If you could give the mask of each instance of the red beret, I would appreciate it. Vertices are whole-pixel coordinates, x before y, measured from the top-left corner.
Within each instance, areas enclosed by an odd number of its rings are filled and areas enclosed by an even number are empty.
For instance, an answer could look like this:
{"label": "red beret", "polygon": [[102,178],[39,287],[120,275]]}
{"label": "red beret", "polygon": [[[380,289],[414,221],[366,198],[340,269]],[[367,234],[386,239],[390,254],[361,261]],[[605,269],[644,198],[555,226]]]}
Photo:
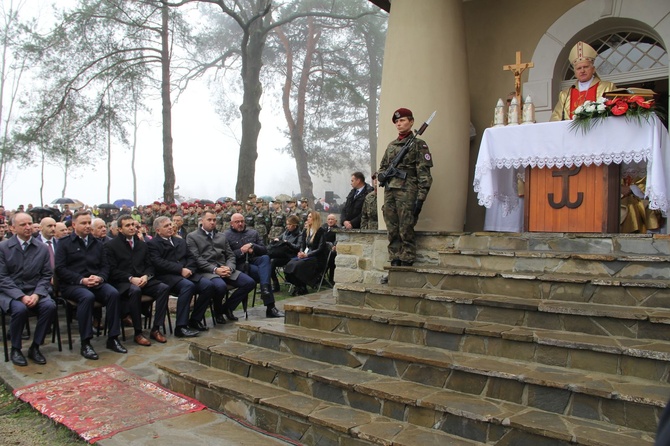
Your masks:
{"label": "red beret", "polygon": [[175,207],[176,209],[177,205],[178,204],[173,203],[169,205],[171,206],[169,207]]}
{"label": "red beret", "polygon": [[399,119],[403,117],[407,117],[413,119],[413,115],[412,111],[406,108],[398,108],[394,113],[392,118],[392,122],[395,123]]}
{"label": "red beret", "polygon": [[153,204],[160,205],[160,202],[158,201],[154,201]]}

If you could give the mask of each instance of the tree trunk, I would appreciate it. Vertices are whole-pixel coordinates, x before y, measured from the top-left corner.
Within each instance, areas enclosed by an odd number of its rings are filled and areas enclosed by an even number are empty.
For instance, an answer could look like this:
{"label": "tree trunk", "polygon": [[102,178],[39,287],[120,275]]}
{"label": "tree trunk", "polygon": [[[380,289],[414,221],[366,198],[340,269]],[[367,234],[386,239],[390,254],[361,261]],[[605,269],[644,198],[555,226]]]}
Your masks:
{"label": "tree trunk", "polygon": [[170,81],[169,25],[169,7],[163,2],[162,11],[161,50],[161,70],[162,74],[161,89],[163,124],[163,157],[164,173],[163,198],[166,203],[174,203],[174,190],[176,181],[175,176],[173,158],[173,140],[171,132],[171,104]]}
{"label": "tree trunk", "polygon": [[61,197],[65,197],[67,186],[67,182],[69,170],[69,155],[67,152],[64,157],[64,164],[63,168],[64,172],[64,181],[63,188],[61,193]]}
{"label": "tree trunk", "polygon": [[44,207],[44,194],[43,196],[45,181],[44,175],[45,167],[45,160],[46,160],[44,148],[42,148],[41,151],[41,165],[40,186],[40,206]]}
{"label": "tree trunk", "polygon": [[106,202],[109,203],[111,202],[111,149],[112,145],[111,136],[111,101],[109,104],[110,110],[107,112],[109,113],[107,125],[107,174],[108,178],[107,187],[107,198]]}
{"label": "tree trunk", "polygon": [[241,137],[236,188],[236,199],[245,201],[249,193],[254,193],[255,183],[255,165],[258,155],[258,138],[261,128],[259,116],[261,111],[260,100],[262,93],[262,84],[260,78],[262,64],[262,54],[265,46],[266,34],[262,27],[262,19],[258,19],[249,26],[249,33],[244,36],[242,44],[242,77],[244,89],[243,100],[240,110],[242,118],[242,137]]}
{"label": "tree trunk", "polygon": [[137,143],[138,125],[139,127],[138,118],[138,104],[139,98],[136,91],[133,92],[134,100],[133,131],[133,139],[131,151],[132,151],[131,163],[131,167],[133,182],[133,201],[137,206],[137,177],[135,165]]}

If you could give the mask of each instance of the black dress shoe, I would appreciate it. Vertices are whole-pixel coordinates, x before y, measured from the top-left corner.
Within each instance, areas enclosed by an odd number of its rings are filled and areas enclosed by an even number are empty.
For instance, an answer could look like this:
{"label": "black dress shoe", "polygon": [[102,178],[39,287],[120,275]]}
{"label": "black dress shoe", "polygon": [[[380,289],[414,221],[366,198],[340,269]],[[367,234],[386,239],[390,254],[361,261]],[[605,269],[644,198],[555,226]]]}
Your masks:
{"label": "black dress shoe", "polygon": [[38,347],[30,347],[28,351],[28,357],[36,363],[42,365],[46,364],[46,359],[41,353]]}
{"label": "black dress shoe", "polygon": [[115,352],[120,353],[127,353],[127,349],[121,344],[117,338],[108,338],[106,345],[107,348]]}
{"label": "black dress shoe", "polygon": [[218,324],[225,324],[226,322],[225,318],[224,318],[223,314],[220,314],[215,316],[215,322]]}
{"label": "black dress shoe", "polygon": [[414,261],[402,261],[401,264],[401,266],[413,266]]}
{"label": "black dress shoe", "polygon": [[11,353],[11,360],[14,365],[19,366],[27,366],[27,363],[28,364],[26,359],[20,350],[12,348]]}
{"label": "black dress shoe", "polygon": [[188,327],[176,327],[174,332],[175,336],[181,338],[190,337],[194,337],[198,336],[200,332],[198,330],[192,329]]}
{"label": "black dress shoe", "polygon": [[240,319],[236,317],[235,317],[232,310],[228,309],[226,310],[225,311],[225,315],[229,321],[237,321]]}
{"label": "black dress shoe", "polygon": [[271,307],[273,308],[268,308],[266,311],[266,317],[269,318],[280,318],[284,317],[284,313],[283,313],[275,307]]}
{"label": "black dress shoe", "polygon": [[188,324],[188,328],[193,330],[202,331],[208,331],[209,328],[202,323],[204,322],[198,321],[189,320]]}
{"label": "black dress shoe", "polygon": [[82,356],[86,359],[94,360],[98,360],[99,356],[98,355],[90,344],[83,344],[81,347],[80,351]]}
{"label": "black dress shoe", "polygon": [[304,286],[302,287],[297,288],[297,295],[305,295],[309,293],[308,289]]}
{"label": "black dress shoe", "polygon": [[281,289],[279,282],[274,282],[273,285],[273,291],[275,292],[279,292]]}
{"label": "black dress shoe", "polygon": [[391,266],[401,266],[402,263],[400,259],[395,259],[391,260]]}

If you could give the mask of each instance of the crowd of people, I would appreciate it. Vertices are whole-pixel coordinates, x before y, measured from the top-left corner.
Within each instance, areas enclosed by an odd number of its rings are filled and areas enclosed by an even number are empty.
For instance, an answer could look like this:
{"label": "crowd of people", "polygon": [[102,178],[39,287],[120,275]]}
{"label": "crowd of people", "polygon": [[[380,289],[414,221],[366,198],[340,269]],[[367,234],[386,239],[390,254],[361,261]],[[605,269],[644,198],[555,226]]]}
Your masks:
{"label": "crowd of people", "polygon": [[[86,359],[95,360],[99,357],[92,344],[95,331],[106,326],[106,348],[118,353],[128,352],[118,339],[123,325],[134,328],[133,342],[141,346],[167,342],[164,326],[170,294],[177,297],[175,337],[194,337],[209,328],[204,324],[205,313],[211,305],[217,325],[238,320],[234,312],[257,286],[266,309],[266,318],[280,318],[285,315],[275,306],[274,293],[281,289],[275,269],[282,266],[286,281],[292,285],[292,295],[306,294],[309,286],[317,286],[324,275],[333,284],[336,252],[336,230],[376,226],[376,202],[365,198],[376,194],[376,189],[365,182],[363,174],[357,172],[352,175],[352,190],[342,208],[340,227],[336,215],[330,213],[322,224],[321,211],[310,209],[308,199],[274,200],[271,204],[251,194],[246,202],[230,200],[214,203],[197,201],[178,205],[155,202],[151,205],[117,209],[83,208],[72,210],[66,204],[60,212],[46,208],[20,207],[10,213],[0,206],[0,309],[10,316],[11,360],[17,366],[28,365],[22,350],[22,334],[29,315],[37,315],[37,324],[27,356],[36,363],[45,365],[46,359],[39,349],[56,312],[55,295],[76,306],[76,318],[81,342],[80,353]],[[143,331],[142,316],[147,316],[153,322],[148,334]]]}

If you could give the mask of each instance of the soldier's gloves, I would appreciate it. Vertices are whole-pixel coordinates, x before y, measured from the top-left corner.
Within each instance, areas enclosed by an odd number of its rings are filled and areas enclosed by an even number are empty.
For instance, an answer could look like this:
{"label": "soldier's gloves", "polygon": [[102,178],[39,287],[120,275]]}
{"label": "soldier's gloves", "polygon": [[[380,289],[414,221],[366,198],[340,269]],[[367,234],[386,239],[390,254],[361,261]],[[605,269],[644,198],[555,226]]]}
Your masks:
{"label": "soldier's gloves", "polygon": [[383,172],[380,172],[377,177],[378,183],[378,185],[382,186],[383,188],[386,183],[386,178]]}
{"label": "soldier's gloves", "polygon": [[413,214],[415,218],[419,218],[418,217],[422,209],[423,203],[425,203],[421,200],[417,199],[414,204],[413,210]]}

